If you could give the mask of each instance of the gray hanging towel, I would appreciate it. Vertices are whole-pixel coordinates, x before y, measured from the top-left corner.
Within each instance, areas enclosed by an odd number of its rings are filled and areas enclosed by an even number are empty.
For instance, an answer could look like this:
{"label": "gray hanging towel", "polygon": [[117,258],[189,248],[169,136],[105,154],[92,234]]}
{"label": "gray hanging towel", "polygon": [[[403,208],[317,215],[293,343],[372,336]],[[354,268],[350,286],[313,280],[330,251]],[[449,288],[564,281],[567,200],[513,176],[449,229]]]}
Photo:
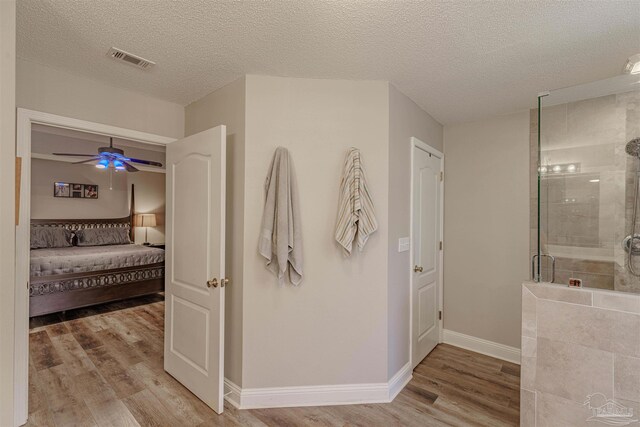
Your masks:
{"label": "gray hanging towel", "polygon": [[336,227],[335,239],[342,246],[345,256],[350,256],[352,249],[353,241],[357,239],[357,247],[362,251],[370,235],[376,231],[378,227],[373,203],[369,192],[359,149],[351,147],[345,160],[344,169],[340,187],[339,209]]}
{"label": "gray hanging towel", "polygon": [[259,252],[267,261],[266,265],[277,277],[280,285],[284,284],[284,279],[288,269],[289,281],[294,285],[298,285],[302,282],[303,270],[302,233],[300,219],[298,192],[293,165],[288,150],[282,147],[278,147],[273,157],[265,183],[266,200],[264,207],[259,243]]}

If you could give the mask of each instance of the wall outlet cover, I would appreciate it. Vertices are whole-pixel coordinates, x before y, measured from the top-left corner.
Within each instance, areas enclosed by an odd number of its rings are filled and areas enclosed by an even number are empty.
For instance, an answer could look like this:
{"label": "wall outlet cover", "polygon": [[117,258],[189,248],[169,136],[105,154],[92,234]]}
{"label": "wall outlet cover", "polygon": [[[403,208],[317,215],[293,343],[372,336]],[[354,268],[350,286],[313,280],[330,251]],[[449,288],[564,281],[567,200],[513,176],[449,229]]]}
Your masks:
{"label": "wall outlet cover", "polygon": [[398,241],[398,252],[405,252],[409,250],[410,246],[410,238],[408,237],[403,237],[405,238],[400,238]]}

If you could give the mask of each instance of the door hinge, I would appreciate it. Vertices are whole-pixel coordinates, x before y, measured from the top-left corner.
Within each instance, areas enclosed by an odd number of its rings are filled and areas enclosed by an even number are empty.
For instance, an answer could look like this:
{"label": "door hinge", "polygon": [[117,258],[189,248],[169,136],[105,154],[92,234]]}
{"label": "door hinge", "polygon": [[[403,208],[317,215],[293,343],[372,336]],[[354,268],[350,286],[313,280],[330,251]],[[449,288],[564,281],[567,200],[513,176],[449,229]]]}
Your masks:
{"label": "door hinge", "polygon": [[443,243],[441,240],[439,243],[439,249],[442,250],[443,250]]}
{"label": "door hinge", "polygon": [[444,177],[444,173],[442,170],[440,173],[440,181],[443,181]]}
{"label": "door hinge", "polygon": [[442,312],[440,309],[439,314],[439,320],[442,320]]}

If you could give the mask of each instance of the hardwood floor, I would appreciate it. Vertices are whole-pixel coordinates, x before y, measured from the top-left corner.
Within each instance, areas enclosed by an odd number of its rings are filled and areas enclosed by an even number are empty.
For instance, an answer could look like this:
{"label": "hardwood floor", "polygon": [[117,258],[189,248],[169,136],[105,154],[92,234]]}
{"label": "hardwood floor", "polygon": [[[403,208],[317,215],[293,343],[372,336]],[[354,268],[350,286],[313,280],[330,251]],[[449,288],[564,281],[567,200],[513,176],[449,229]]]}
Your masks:
{"label": "hardwood floor", "polygon": [[439,345],[415,370],[411,381],[392,403],[298,408],[239,410],[226,403],[223,415],[218,416],[163,370],[163,346],[164,302],[157,296],[110,304],[32,319],[30,337],[29,426],[238,426],[493,426],[519,425],[519,366],[447,345]]}

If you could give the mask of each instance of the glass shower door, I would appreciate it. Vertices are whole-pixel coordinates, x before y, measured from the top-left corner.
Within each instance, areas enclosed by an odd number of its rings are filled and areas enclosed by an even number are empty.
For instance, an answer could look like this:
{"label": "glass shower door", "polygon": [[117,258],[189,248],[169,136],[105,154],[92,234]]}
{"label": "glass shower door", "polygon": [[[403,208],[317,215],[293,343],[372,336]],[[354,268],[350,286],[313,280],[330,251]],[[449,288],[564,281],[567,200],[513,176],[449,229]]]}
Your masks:
{"label": "glass shower door", "polygon": [[[531,159],[536,168],[532,172],[532,195],[537,205],[537,214],[531,223],[536,223],[534,239],[535,243],[534,254],[538,259],[533,272],[536,280],[588,287],[635,292],[640,292],[640,279],[629,267],[629,262],[640,273],[640,226],[633,227],[633,211],[640,161],[637,155],[629,155],[626,150],[629,143],[640,136],[640,75],[623,75],[614,78],[542,94],[538,99],[538,109],[532,112],[532,153],[538,157]],[[627,246],[637,246],[638,250],[629,255]],[[631,238],[638,233],[638,239]]]}

